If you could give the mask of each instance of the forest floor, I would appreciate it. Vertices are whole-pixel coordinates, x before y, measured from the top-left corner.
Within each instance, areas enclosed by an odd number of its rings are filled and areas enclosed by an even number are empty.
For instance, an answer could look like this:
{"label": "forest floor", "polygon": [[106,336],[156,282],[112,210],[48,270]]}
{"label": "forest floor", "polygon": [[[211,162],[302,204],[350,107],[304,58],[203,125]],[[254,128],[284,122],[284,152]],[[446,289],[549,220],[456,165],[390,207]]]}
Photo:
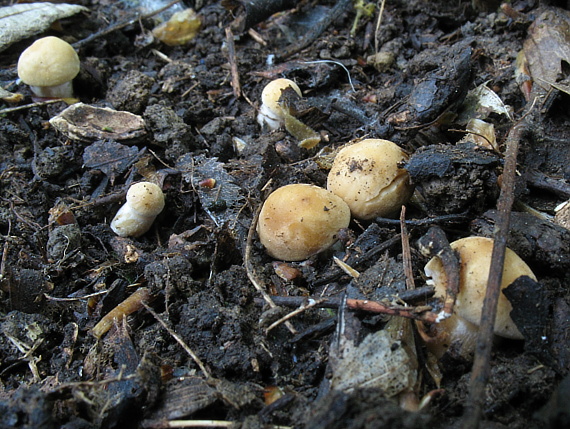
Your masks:
{"label": "forest floor", "polygon": [[[511,216],[507,243],[531,268],[539,281],[524,285],[512,299],[514,321],[526,340],[494,339],[488,383],[481,398],[482,428],[535,428],[568,426],[570,350],[570,232],[555,208],[570,198],[570,123],[567,75],[570,62],[570,14],[564,8],[523,0],[489,11],[476,10],[470,1],[386,0],[384,7],[364,1],[300,1],[269,17],[241,7],[239,1],[193,3],[202,25],[194,38],[182,46],[167,46],[150,33],[162,15],[150,16],[163,2],[142,10],[138,1],[84,0],[87,11],[63,19],[44,34],[63,38],[77,49],[83,67],[73,83],[80,110],[60,128],[49,121],[70,106],[60,101],[14,109],[14,104],[0,103],[0,233],[2,240],[0,272],[0,427],[45,429],[199,427],[272,428],[434,428],[465,427],[462,419],[472,385],[472,357],[452,348],[437,361],[427,347],[429,324],[371,311],[346,309],[345,297],[401,309],[405,306],[440,308],[422,270],[428,259],[416,243],[436,224],[451,241],[470,235],[493,237],[506,214]],[[406,209],[407,230],[395,219],[352,220],[336,246],[300,262],[276,261],[267,254],[255,231],[258,209],[270,192],[291,182],[325,186],[332,159],[341,146],[364,137],[392,140],[410,156],[407,168],[417,192]],[[293,112],[321,141],[307,150],[288,130],[264,131],[257,122],[261,91],[272,78],[292,78],[303,92]],[[148,233],[136,238],[118,237],[108,225],[123,202],[130,183],[143,180],[159,184],[165,193],[166,205]],[[30,88],[17,80],[16,66],[19,54],[34,40],[26,39],[0,53],[1,86],[25,96],[20,105],[32,103]],[[501,182],[506,184],[506,148],[514,139],[518,145],[515,186],[503,186],[502,193],[515,195],[513,209],[497,210]],[[479,119],[494,126],[494,131],[465,132],[469,119]],[[112,310],[107,330],[92,329]],[[351,266],[342,271],[334,256]],[[495,139],[495,148],[476,145]],[[90,111],[89,106],[114,109]]]}

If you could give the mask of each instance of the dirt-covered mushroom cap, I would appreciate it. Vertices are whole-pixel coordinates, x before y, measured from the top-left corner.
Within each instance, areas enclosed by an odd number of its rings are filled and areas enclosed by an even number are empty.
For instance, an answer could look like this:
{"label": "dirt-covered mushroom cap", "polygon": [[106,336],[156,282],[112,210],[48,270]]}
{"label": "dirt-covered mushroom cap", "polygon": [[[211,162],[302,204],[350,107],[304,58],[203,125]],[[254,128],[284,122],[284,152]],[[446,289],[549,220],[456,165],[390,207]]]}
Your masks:
{"label": "dirt-covered mushroom cap", "polygon": [[350,210],[344,201],[332,193],[317,186],[306,184],[293,184],[279,188],[271,194],[264,203],[259,216],[257,230],[261,242],[265,247],[269,255],[277,259],[289,261],[296,261],[303,260],[328,248],[336,242],[339,230],[348,227],[350,220]]}
{"label": "dirt-covered mushroom cap", "polygon": [[257,118],[259,123],[262,127],[266,125],[273,130],[278,129],[282,124],[283,126],[284,116],[282,110],[278,102],[282,95],[282,91],[290,87],[301,97],[302,93],[297,84],[291,80],[283,78],[279,78],[268,83],[264,88],[261,95],[262,104]]}
{"label": "dirt-covered mushroom cap", "polygon": [[[467,237],[451,243],[451,247],[457,252],[460,258],[460,288],[455,305],[453,317],[460,317],[475,325],[479,325],[491,262],[493,244],[493,240],[485,237]],[[501,293],[498,301],[497,314],[495,321],[495,334],[502,337],[514,339],[524,339],[509,315],[513,308],[507,298]],[[535,275],[528,266],[515,252],[507,248],[506,253],[501,286],[501,290],[509,285],[520,276],[527,276],[536,281]],[[446,291],[446,277],[441,262],[438,258],[432,258],[424,268],[427,276],[431,278],[436,290],[436,295],[445,299]]]}
{"label": "dirt-covered mushroom cap", "polygon": [[126,202],[118,211],[111,223],[111,227],[116,234],[122,237],[137,237],[148,231],[157,216],[163,209],[165,205],[164,194],[159,186],[150,182],[139,182],[131,186],[127,193]]}
{"label": "dirt-covered mushroom cap", "polygon": [[37,40],[21,54],[18,63],[18,74],[24,83],[28,84],[36,95],[42,97],[72,97],[72,92],[71,81],[78,75],[80,68],[80,63],[78,55],[71,45],[56,37],[50,36]]}
{"label": "dirt-covered mushroom cap", "polygon": [[398,212],[403,204],[407,202],[413,191],[407,171],[399,165],[408,158],[405,152],[395,144],[387,140],[375,139],[367,139],[344,148],[337,154],[328,176],[327,188],[340,197],[348,204],[354,217],[360,219],[366,220],[378,217],[390,216]]}

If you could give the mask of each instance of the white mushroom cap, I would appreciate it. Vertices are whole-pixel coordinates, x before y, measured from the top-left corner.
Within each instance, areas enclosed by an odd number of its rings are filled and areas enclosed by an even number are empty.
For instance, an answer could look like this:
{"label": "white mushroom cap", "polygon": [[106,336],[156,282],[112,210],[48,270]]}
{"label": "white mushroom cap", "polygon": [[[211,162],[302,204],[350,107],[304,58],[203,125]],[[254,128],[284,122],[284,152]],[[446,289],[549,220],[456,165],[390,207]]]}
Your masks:
{"label": "white mushroom cap", "polygon": [[350,210],[344,201],[326,189],[307,184],[292,184],[280,188],[273,192],[265,201],[259,215],[257,230],[261,242],[265,247],[268,254],[277,259],[289,261],[296,261],[303,260],[326,249],[336,242],[339,230],[348,227],[350,220]]}
{"label": "white mushroom cap", "polygon": [[139,182],[130,186],[126,196],[127,203],[132,207],[132,209],[142,216],[157,216],[163,209],[165,205],[164,195],[161,188],[157,185],[151,182]]}
{"label": "white mushroom cap", "polygon": [[[493,240],[485,237],[468,237],[452,242],[451,247],[460,255],[460,288],[455,304],[453,317],[460,317],[478,326],[480,321],[483,304],[491,263]],[[512,306],[506,297],[501,293],[498,301],[497,314],[495,321],[495,334],[502,337],[514,339],[523,339],[523,337],[510,317]],[[528,266],[515,252],[507,248],[506,253],[501,286],[501,290],[509,285],[520,276],[528,276],[536,281],[535,275]],[[441,262],[438,258],[432,258],[424,268],[427,276],[431,277],[436,290],[435,294],[444,299],[446,295],[446,277]]]}
{"label": "white mushroom cap", "polygon": [[360,219],[366,220],[381,216],[390,216],[399,211],[401,207],[410,197],[414,189],[410,183],[408,172],[404,169],[399,167],[399,163],[406,160],[407,156],[403,150],[391,141],[378,139],[367,139],[346,147],[339,151],[327,178],[327,188],[340,197],[348,204],[354,217]]}
{"label": "white mushroom cap", "polygon": [[78,55],[70,44],[56,37],[50,36],[35,41],[32,45],[21,53],[18,63],[18,74],[23,82],[33,87],[49,87],[63,85],[75,78],[79,72],[80,68],[80,63]]}
{"label": "white mushroom cap", "polygon": [[139,182],[131,186],[127,193],[126,202],[119,210],[111,222],[111,229],[118,235],[122,237],[139,237],[149,230],[156,217],[163,209],[165,205],[164,194],[159,186],[150,182]]}
{"label": "white mushroom cap", "polygon": [[261,95],[262,105],[258,117],[258,122],[262,127],[265,123],[270,129],[274,130],[283,125],[284,116],[282,112],[282,109],[278,102],[282,95],[282,91],[290,87],[302,98],[302,92],[296,83],[291,80],[283,78],[279,78],[268,83],[264,88]]}

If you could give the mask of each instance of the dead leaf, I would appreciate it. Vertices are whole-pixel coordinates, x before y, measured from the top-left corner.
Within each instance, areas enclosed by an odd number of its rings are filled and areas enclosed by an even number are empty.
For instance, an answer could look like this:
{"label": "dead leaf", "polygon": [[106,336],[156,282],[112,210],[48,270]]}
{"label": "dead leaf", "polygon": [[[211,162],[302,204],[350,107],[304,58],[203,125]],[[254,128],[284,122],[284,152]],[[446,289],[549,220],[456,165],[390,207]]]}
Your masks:
{"label": "dead leaf", "polygon": [[485,84],[482,84],[474,89],[469,91],[462,105],[462,111],[457,121],[459,124],[465,124],[472,119],[486,119],[492,112],[500,115],[505,115],[509,120],[513,119],[510,112],[511,108],[503,103],[500,97]]}
{"label": "dead leaf", "polygon": [[84,141],[110,139],[119,141],[133,139],[141,137],[146,134],[145,123],[142,117],[125,111],[118,111],[108,108],[102,108],[88,105],[81,103],[77,103],[70,106],[49,121],[52,126],[71,139]]}
{"label": "dead leaf", "polygon": [[11,103],[15,103],[19,102],[23,99],[23,95],[19,93],[13,93],[8,91],[3,88],[0,87],[0,97],[3,101]]}
{"label": "dead leaf", "polygon": [[524,41],[523,50],[527,60],[528,69],[535,83],[546,90],[550,89],[550,82],[557,82],[561,76],[563,62],[570,63],[570,12],[559,8],[551,8],[544,11],[534,22],[529,28],[529,37]]}
{"label": "dead leaf", "polygon": [[48,3],[29,3],[27,4],[18,4],[0,8],[0,51],[4,50],[14,43],[42,32],[47,29],[54,21],[71,16],[82,11],[87,11],[88,9],[82,6],[62,3],[58,4]]}
{"label": "dead leaf", "polygon": [[[246,202],[241,187],[235,183],[233,178],[226,170],[226,165],[215,158],[207,158],[202,156],[192,157],[188,155],[180,158],[177,163],[176,168],[183,171],[189,171],[183,175],[184,182],[191,183],[196,191],[203,207],[213,221],[219,226],[227,224],[231,227],[235,227],[236,222]],[[214,186],[201,186],[200,183],[208,180]]]}
{"label": "dead leaf", "polygon": [[83,157],[85,167],[99,170],[105,174],[110,180],[112,184],[116,176],[125,171],[141,156],[144,149],[139,152],[138,147],[129,147],[113,141],[98,141],[87,147],[84,152]]}

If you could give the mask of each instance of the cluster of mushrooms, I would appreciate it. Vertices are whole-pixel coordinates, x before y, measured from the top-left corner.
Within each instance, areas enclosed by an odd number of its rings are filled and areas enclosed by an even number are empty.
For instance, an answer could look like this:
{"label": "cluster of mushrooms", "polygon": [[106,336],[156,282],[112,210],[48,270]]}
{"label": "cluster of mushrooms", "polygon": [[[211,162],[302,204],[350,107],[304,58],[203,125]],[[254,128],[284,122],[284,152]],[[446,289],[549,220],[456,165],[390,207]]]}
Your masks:
{"label": "cluster of mushrooms", "polygon": [[[393,142],[379,139],[367,139],[344,147],[337,153],[327,179],[327,189],[307,184],[295,184],[284,186],[271,193],[264,203],[259,216],[257,230],[261,242],[270,256],[286,261],[302,261],[329,248],[336,242],[339,231],[349,225],[351,218],[365,221],[380,217],[388,217],[397,214],[402,206],[412,197],[413,189],[408,173],[402,166],[408,158],[406,153]],[[460,290],[457,296],[453,315],[435,325],[432,339],[427,346],[438,359],[452,347],[456,355],[469,359],[474,350],[491,262],[493,239],[481,237],[466,237],[450,244],[460,259]],[[286,87],[290,87],[301,96],[301,91],[295,83],[286,79],[279,79],[269,84],[263,92],[263,105],[258,116],[258,123],[271,129],[277,129],[285,124],[278,97]],[[510,317],[512,306],[502,293],[499,299],[494,333],[500,337],[519,340],[524,338]],[[506,249],[501,289],[505,288],[520,276],[536,277],[526,263],[510,249]],[[447,279],[440,259],[434,256],[424,268],[429,283],[435,287],[435,295],[443,301],[446,297]]]}
{"label": "cluster of mushrooms", "polygon": [[[260,241],[272,258],[287,261],[302,261],[331,247],[336,241],[340,230],[348,227],[352,218],[364,221],[396,214],[412,195],[413,189],[408,173],[402,166],[408,158],[406,153],[393,142],[377,139],[367,139],[346,146],[338,152],[328,176],[326,189],[308,184],[291,184],[275,190],[265,201],[259,214],[257,229]],[[460,290],[456,301],[454,314],[437,325],[436,341],[431,342],[429,346],[432,352],[440,358],[450,346],[460,348],[460,354],[470,354],[473,349],[490,267],[493,240],[481,237],[467,237],[450,244],[460,258]],[[55,37],[46,37],[36,41],[22,53],[18,63],[18,73],[21,80],[29,85],[34,95],[39,98],[73,98],[72,81],[79,72],[80,64],[77,54],[71,45]],[[111,222],[111,229],[120,237],[138,237],[147,232],[165,204],[164,195],[159,185],[148,182],[132,184],[127,193],[126,201]],[[280,100],[284,91],[289,89],[302,98],[301,90],[292,80],[277,79],[267,84],[262,93],[262,104],[257,119],[262,128],[273,130],[285,127],[293,134],[297,133],[302,136],[302,147],[310,148],[316,144],[315,138],[300,125]],[[511,304],[501,294],[494,332],[499,336],[515,339],[523,339],[510,317]],[[501,288],[505,287],[522,274],[537,280],[529,267],[511,250],[507,249]],[[447,283],[440,259],[434,258],[425,266],[425,272],[436,289],[436,296],[445,299]]]}

